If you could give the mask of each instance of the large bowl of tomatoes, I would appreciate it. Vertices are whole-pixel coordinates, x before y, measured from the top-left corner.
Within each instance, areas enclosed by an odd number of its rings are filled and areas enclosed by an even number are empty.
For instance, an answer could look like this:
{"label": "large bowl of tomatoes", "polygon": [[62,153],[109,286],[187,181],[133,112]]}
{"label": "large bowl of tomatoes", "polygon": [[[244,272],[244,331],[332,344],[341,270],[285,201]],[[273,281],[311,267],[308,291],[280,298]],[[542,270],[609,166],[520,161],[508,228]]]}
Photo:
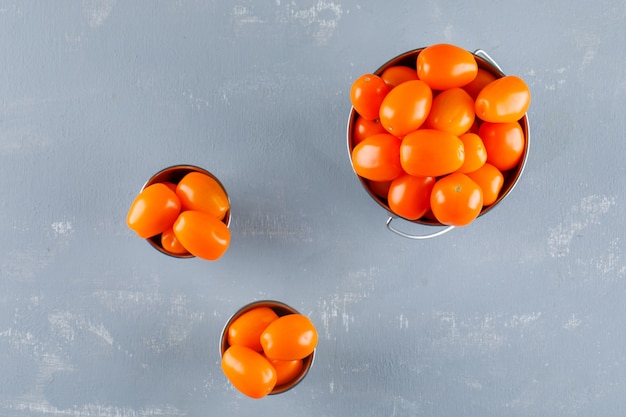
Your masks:
{"label": "large bowl of tomatoes", "polygon": [[145,239],[152,247],[164,254],[177,258],[198,258],[214,261],[223,256],[230,244],[230,232],[229,228],[231,217],[230,200],[225,187],[215,175],[205,169],[192,165],[174,165],[161,170],[149,178],[133,201],[126,217],[127,225],[140,237]]}
{"label": "large bowl of tomatoes", "polygon": [[[389,60],[372,73],[366,73],[354,80],[350,90],[351,106],[347,127],[347,144],[351,165],[359,181],[370,196],[389,213],[387,228],[403,236],[417,239],[438,236],[456,227],[467,225],[495,208],[513,189],[518,182],[526,164],[529,148],[529,128],[527,112],[530,104],[530,89],[520,77],[506,74],[486,52],[479,50],[471,52],[451,44],[438,44],[405,52]],[[423,235],[405,233],[391,225],[394,217],[422,225],[441,227],[436,232]]]}
{"label": "large bowl of tomatoes", "polygon": [[284,393],[299,384],[308,373],[313,363],[318,339],[318,333],[312,321],[287,304],[273,300],[263,300],[252,302],[242,307],[231,316],[223,328],[220,341],[221,368],[229,381],[238,391],[252,398],[259,399],[269,395]]}

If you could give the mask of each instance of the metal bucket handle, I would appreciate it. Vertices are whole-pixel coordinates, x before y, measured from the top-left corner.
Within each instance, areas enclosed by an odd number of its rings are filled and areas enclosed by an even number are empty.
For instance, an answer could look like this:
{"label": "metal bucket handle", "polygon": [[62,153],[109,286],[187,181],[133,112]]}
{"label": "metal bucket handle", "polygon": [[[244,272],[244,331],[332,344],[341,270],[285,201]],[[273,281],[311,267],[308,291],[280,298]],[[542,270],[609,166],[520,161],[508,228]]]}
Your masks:
{"label": "metal bucket handle", "polygon": [[478,56],[486,61],[494,67],[500,72],[503,73],[502,69],[501,68],[485,51],[481,49],[478,49],[474,51],[474,55]]}
{"label": "metal bucket handle", "polygon": [[392,232],[400,236],[411,239],[418,240],[423,240],[440,236],[446,233],[455,228],[455,226],[448,226],[434,233],[429,234],[425,235],[419,235],[409,234],[402,231],[392,226],[392,222],[394,218],[393,216],[389,216],[385,226]]}

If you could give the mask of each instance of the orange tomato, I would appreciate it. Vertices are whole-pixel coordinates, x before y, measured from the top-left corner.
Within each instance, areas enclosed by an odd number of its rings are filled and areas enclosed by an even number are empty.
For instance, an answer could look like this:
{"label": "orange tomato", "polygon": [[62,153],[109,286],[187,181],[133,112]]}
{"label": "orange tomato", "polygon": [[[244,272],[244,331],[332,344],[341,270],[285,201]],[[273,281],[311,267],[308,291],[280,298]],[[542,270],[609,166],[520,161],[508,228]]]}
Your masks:
{"label": "orange tomato", "polygon": [[373,120],[378,118],[380,105],[387,94],[390,90],[390,88],[381,77],[373,74],[364,74],[355,80],[351,86],[350,97],[352,105],[358,114],[366,119]]}
{"label": "orange tomato", "polygon": [[191,210],[187,210],[180,213],[173,226],[173,230],[180,243],[186,248],[188,252],[197,257],[207,260],[215,260],[221,257],[226,251],[230,243],[230,232],[227,226],[222,222],[209,213],[205,212]]}
{"label": "orange tomato", "polygon": [[441,92],[434,98],[430,112],[426,121],[426,125],[430,128],[448,132],[458,136],[468,131],[474,122],[475,116],[474,105],[474,101],[464,89],[455,87]]}
{"label": "orange tomato", "polygon": [[259,353],[245,346],[232,345],[222,354],[221,367],[228,380],[232,383],[234,387],[244,394],[252,398],[258,399],[266,396],[273,390],[276,385],[277,377],[276,371],[269,361]]}
{"label": "orange tomato", "polygon": [[418,54],[416,66],[419,79],[429,85],[432,90],[443,90],[455,87],[461,87],[473,81],[477,77],[478,67],[475,58],[471,53],[457,46],[448,44],[435,44],[425,48]]}
{"label": "orange tomato", "polygon": [[531,98],[529,88],[525,82],[520,78],[513,75],[509,75],[493,81],[484,87],[477,96],[475,102],[475,111],[477,116],[484,121],[496,123],[505,123],[517,121],[523,117],[529,107]]}
{"label": "orange tomato", "polygon": [[392,88],[407,81],[414,80],[418,79],[417,73],[415,69],[407,66],[397,65],[386,68],[380,75],[383,80]]}
{"label": "orange tomato", "polygon": [[230,206],[226,193],[218,181],[210,176],[200,172],[190,172],[183,177],[178,183],[176,189],[176,193],[180,199],[182,206],[182,210],[195,210],[209,213],[219,220],[223,219]]}
{"label": "orange tomato", "polygon": [[290,314],[280,317],[267,326],[261,336],[261,343],[265,354],[269,359],[288,360],[302,359],[310,355],[314,350],[318,341],[318,334],[313,324],[309,318],[300,314]]}
{"label": "orange tomato", "polygon": [[471,97],[475,100],[479,93],[486,85],[498,78],[491,72],[481,68],[478,68],[477,74],[474,80],[467,84],[462,87]]}
{"label": "orange tomato", "polygon": [[388,132],[398,137],[402,137],[410,132],[419,128],[425,121],[431,109],[433,96],[430,88],[423,81],[417,80],[411,80],[403,83],[393,88],[386,96],[380,105],[379,117],[382,125]]}
{"label": "orange tomato", "polygon": [[176,255],[181,255],[188,254],[188,252],[180,242],[174,233],[172,227],[170,227],[162,232],[160,239],[161,243],[161,247],[167,252]]}
{"label": "orange tomato", "polygon": [[293,380],[299,375],[303,368],[303,360],[299,359],[293,360],[277,360],[267,358],[276,371],[277,377],[276,385],[277,387]]}
{"label": "orange tomato", "polygon": [[418,177],[407,174],[404,174],[392,181],[388,193],[388,204],[390,209],[396,214],[408,220],[415,220],[421,218],[430,208],[430,196],[435,183],[435,177]]}
{"label": "orange tomato", "polygon": [[505,171],[515,167],[520,161],[523,155],[525,148],[525,138],[520,123],[516,122],[498,123],[483,122],[480,127],[478,134],[482,139],[487,152],[487,161],[493,165],[501,171]]}
{"label": "orange tomato", "polygon": [[175,193],[163,183],[155,183],[143,189],[136,197],[132,203],[126,218],[127,225],[131,229],[138,235],[143,238],[147,238],[155,236],[161,233],[172,225],[181,211],[181,204],[179,199]]}
{"label": "orange tomato", "polygon": [[489,163],[485,163],[481,168],[467,174],[470,179],[471,179],[479,185],[483,193],[483,206],[488,206],[492,204],[497,200],[504,183],[504,178],[502,173],[495,167]]}
{"label": "orange tomato", "polygon": [[458,170],[459,172],[468,173],[478,169],[487,161],[487,152],[482,140],[476,133],[466,133],[458,137],[463,142],[464,148],[464,161],[462,165]]}
{"label": "orange tomato", "polygon": [[400,160],[402,168],[409,174],[420,177],[439,176],[453,172],[457,170],[462,166],[464,159],[464,151],[463,142],[456,136],[450,133],[432,129],[421,129],[407,135],[402,141],[400,148]]}
{"label": "orange tomato", "polygon": [[392,180],[402,173],[402,169],[400,162],[400,139],[387,133],[370,136],[360,143],[353,149],[351,154],[352,162],[355,172],[360,176],[367,179],[375,181],[387,181]]}
{"label": "orange tomato", "polygon": [[242,314],[233,321],[229,326],[227,332],[227,341],[230,346],[235,345],[245,346],[256,351],[261,352],[263,348],[260,341],[261,334],[269,324],[279,318],[274,310],[268,307],[256,307]]}
{"label": "orange tomato", "polygon": [[439,222],[446,225],[459,226],[463,226],[472,222],[481,212],[483,205],[483,197],[481,188],[465,174],[456,172],[448,175],[438,180],[434,186],[431,196],[431,208],[434,215]]}
{"label": "orange tomato", "polygon": [[167,181],[161,183],[165,185],[173,191],[176,192],[176,189],[177,185],[171,182]]}
{"label": "orange tomato", "polygon": [[354,123],[353,132],[353,141],[352,146],[356,146],[357,144],[361,142],[368,137],[373,135],[387,132],[384,128],[380,123],[379,119],[371,120],[366,119],[361,116],[357,116]]}

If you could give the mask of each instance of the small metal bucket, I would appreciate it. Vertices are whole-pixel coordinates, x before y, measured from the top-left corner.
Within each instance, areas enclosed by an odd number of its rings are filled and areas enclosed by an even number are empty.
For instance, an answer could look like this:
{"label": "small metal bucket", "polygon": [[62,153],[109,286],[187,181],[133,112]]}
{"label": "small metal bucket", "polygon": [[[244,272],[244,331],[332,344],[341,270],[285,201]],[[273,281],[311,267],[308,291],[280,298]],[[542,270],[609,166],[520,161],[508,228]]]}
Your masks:
{"label": "small metal bucket", "polygon": [[[192,165],[175,165],[163,169],[155,174],[145,183],[141,189],[142,191],[151,184],[168,182],[176,184],[187,174],[191,172],[199,172],[207,175],[214,179],[224,191],[228,199],[230,205],[230,200],[225,188],[218,178],[208,171],[202,168]],[[162,253],[175,258],[194,258],[194,255],[188,253],[184,254],[174,254],[167,251],[162,247],[160,239],[160,234],[146,239],[151,246]],[[227,227],[230,225],[231,215],[231,211],[229,207],[222,221]]]}
{"label": "small metal bucket", "polygon": [[[231,316],[225,325],[222,331],[220,341],[220,358],[229,347],[228,340],[228,330],[231,324],[239,317],[243,314],[255,308],[262,307],[267,307],[272,309],[279,317],[291,314],[299,314],[297,310],[286,304],[278,301],[270,300],[262,300],[249,303],[241,308]],[[300,372],[291,380],[276,387],[267,395],[273,395],[285,392],[293,388],[303,380],[309,371],[313,363],[315,355],[315,349],[311,354],[303,359],[302,368]]]}
{"label": "small metal bucket", "polygon": [[[392,212],[386,200],[373,191],[367,181],[357,175],[359,181],[371,197],[388,212],[386,227],[393,232],[408,239],[427,239],[440,236],[452,230],[455,226],[444,225],[435,220],[424,218],[412,220],[401,217]],[[478,217],[482,216],[495,208],[513,189],[519,180],[526,164],[529,150],[529,125],[527,113],[519,121],[525,137],[525,148],[520,161],[516,167],[504,172],[504,183],[496,201],[490,205],[483,208]],[[402,53],[384,64],[373,73],[379,75],[390,66],[402,65],[415,68],[418,54],[425,48],[421,48]],[[429,234],[419,235],[407,233],[398,229],[392,225],[392,221],[397,218],[403,219],[408,222],[423,225],[440,227],[437,231]],[[498,78],[502,78],[505,74],[498,64],[484,51],[479,49],[472,53],[479,67],[493,74]],[[353,134],[354,125],[358,115],[352,106],[350,112],[347,127],[347,143],[349,159],[352,165]]]}

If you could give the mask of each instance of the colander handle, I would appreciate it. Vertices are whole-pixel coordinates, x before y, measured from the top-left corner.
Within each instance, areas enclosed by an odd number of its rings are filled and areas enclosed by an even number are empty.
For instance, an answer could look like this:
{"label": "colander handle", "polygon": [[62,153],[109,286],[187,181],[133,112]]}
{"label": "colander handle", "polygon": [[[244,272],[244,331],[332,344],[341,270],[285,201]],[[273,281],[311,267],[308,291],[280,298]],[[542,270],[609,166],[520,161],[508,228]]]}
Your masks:
{"label": "colander handle", "polygon": [[432,238],[440,236],[446,233],[454,228],[456,226],[448,226],[434,233],[425,235],[417,235],[409,234],[399,230],[391,225],[394,217],[390,215],[386,223],[387,228],[394,233],[398,234],[400,236],[410,239],[419,240],[423,240]]}

